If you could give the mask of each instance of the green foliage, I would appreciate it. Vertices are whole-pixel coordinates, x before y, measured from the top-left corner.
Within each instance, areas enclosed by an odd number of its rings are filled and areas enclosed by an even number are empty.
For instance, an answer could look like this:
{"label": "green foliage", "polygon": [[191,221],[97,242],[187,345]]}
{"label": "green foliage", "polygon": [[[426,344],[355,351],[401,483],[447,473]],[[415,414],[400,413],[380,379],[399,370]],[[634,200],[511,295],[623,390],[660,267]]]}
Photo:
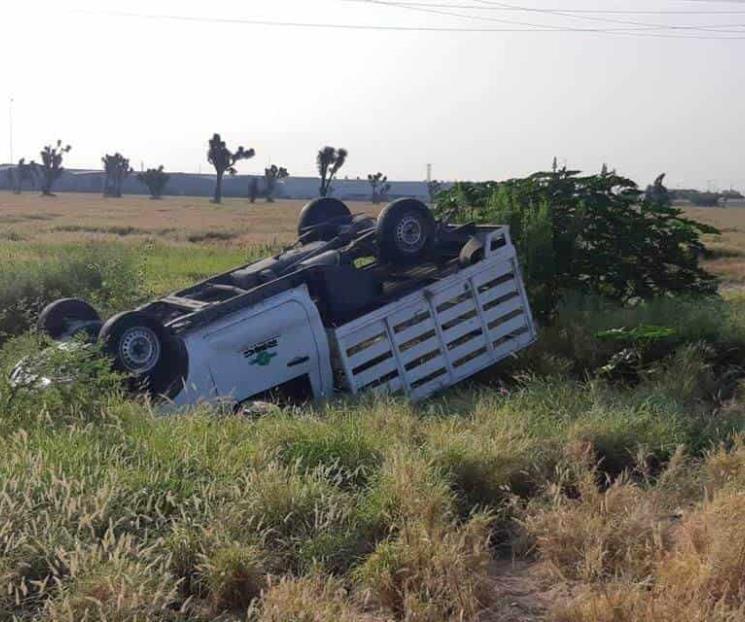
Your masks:
{"label": "green foliage", "polygon": [[550,172],[540,172],[523,179],[475,184],[460,183],[438,197],[437,208],[439,215],[459,221],[474,220],[481,223],[506,223],[510,225],[537,315],[545,319],[553,316],[562,292],[569,291],[595,293],[624,303],[668,295],[714,294],[716,287],[715,279],[699,266],[698,259],[704,248],[700,238],[703,233],[716,233],[715,229],[685,218],[681,210],[673,207],[660,177],[653,191],[643,195],[634,182],[606,169],[599,175],[584,176],[564,168]]}
{"label": "green foliage", "polygon": [[122,185],[124,181],[133,171],[130,165],[129,159],[126,158],[118,152],[112,155],[106,154],[102,159],[104,166],[105,177],[103,193],[104,197],[120,198],[122,195]]}
{"label": "green foliage", "polygon": [[630,329],[624,328],[616,328],[598,332],[596,335],[599,339],[608,339],[617,341],[644,342],[650,342],[655,340],[668,338],[675,336],[675,330],[668,327],[649,325],[641,325]]}
{"label": "green foliage", "polygon": [[104,309],[117,309],[136,299],[141,284],[134,255],[121,248],[101,245],[92,245],[73,248],[60,247],[54,251],[47,249],[42,259],[9,261],[5,264],[0,276],[0,342],[9,335],[17,335],[27,330],[33,325],[40,310],[48,303],[63,297],[86,297]]}
{"label": "green foliage", "polygon": [[157,169],[151,168],[147,169],[146,171],[137,175],[137,180],[147,186],[152,198],[156,200],[162,198],[163,193],[170,177],[169,175],[165,173],[163,165],[160,165]]}
{"label": "green foliage", "polygon": [[[554,323],[542,330],[539,343],[508,366],[499,366],[502,383],[474,385],[416,405],[395,397],[348,398],[313,408],[279,410],[257,417],[234,416],[206,406],[164,418],[147,402],[124,395],[119,380],[95,349],[80,344],[39,354],[48,344],[31,334],[8,340],[0,351],[0,534],[1,618],[65,620],[329,620],[474,620],[494,590],[487,576],[491,556],[513,541],[516,514],[578,454],[595,468],[590,486],[645,467],[650,477],[685,444],[694,458],[745,428],[743,410],[720,390],[745,357],[745,302],[708,298],[667,297],[628,304],[603,296],[564,296]],[[148,246],[142,276],[136,269],[136,252],[114,244],[74,249],[55,247],[10,264],[1,286],[2,307],[23,308],[22,300],[84,293],[112,308],[133,305],[146,290],[166,290],[237,263],[246,251],[203,247]],[[519,189],[505,188],[488,202],[514,230],[526,268],[540,275],[540,259],[555,240],[547,202],[535,201],[522,210]],[[656,350],[632,382],[609,381],[598,372],[616,353],[630,347]],[[3,380],[24,355],[34,371],[19,388]],[[57,375],[70,381],[45,387],[32,379]],[[557,493],[572,495],[575,482],[569,479]]]}
{"label": "green foliage", "polygon": [[442,183],[437,180],[431,180],[427,182],[427,187],[430,204],[434,204],[436,201],[440,192],[442,191]]}

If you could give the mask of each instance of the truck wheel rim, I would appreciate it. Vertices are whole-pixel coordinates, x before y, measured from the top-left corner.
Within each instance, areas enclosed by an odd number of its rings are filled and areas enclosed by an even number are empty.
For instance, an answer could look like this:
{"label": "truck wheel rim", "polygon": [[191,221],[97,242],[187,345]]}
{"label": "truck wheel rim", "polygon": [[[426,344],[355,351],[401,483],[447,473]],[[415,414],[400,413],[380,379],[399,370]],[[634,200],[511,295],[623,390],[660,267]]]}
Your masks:
{"label": "truck wheel rim", "polygon": [[398,224],[396,228],[396,238],[401,248],[408,252],[416,252],[424,245],[424,232],[420,220],[413,216],[405,216]]}
{"label": "truck wheel rim", "polygon": [[121,361],[127,370],[134,373],[145,373],[153,369],[159,360],[161,351],[160,342],[154,331],[146,327],[134,327],[125,331],[120,340],[119,352]]}

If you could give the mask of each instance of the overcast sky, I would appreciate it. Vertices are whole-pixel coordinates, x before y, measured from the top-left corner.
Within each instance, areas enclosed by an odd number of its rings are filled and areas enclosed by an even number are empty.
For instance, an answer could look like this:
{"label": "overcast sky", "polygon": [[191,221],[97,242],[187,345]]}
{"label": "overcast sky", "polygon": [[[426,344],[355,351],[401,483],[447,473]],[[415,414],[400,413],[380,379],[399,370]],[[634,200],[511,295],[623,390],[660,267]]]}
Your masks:
{"label": "overcast sky", "polygon": [[[0,15],[0,110],[5,118],[0,127],[0,162],[9,160],[9,98],[13,97],[14,157],[38,158],[39,146],[59,138],[74,146],[65,162],[71,167],[99,167],[102,153],[120,151],[137,167],[164,164],[168,170],[207,171],[206,141],[213,132],[220,131],[229,144],[256,148],[257,157],[240,165],[241,172],[258,172],[270,162],[286,166],[293,175],[313,175],[315,152],[325,144],[345,147],[351,152],[343,173],[354,176],[381,170],[393,179],[424,179],[428,161],[439,179],[499,179],[548,168],[554,156],[573,167],[597,171],[604,162],[646,185],[658,172],[667,172],[670,185],[745,187],[745,2],[690,0],[511,0],[512,11],[491,0],[405,0],[429,5],[417,9],[342,0],[142,0],[39,0],[3,3]],[[467,32],[412,30],[323,29],[251,24],[247,20],[439,29],[526,29],[522,32]],[[515,9],[584,10],[705,11],[698,14],[549,13]],[[546,28],[602,29],[606,32],[536,31],[536,25]],[[651,30],[646,24],[709,28]],[[156,14],[208,20],[157,19]]]}

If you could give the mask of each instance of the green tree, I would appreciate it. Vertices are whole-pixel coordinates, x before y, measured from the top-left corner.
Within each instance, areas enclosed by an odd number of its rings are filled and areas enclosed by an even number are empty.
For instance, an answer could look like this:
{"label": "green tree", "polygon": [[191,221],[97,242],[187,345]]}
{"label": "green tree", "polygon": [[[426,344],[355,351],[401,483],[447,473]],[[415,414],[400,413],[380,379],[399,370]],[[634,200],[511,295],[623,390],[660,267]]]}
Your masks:
{"label": "green tree", "polygon": [[117,152],[112,155],[106,154],[102,159],[104,166],[105,177],[103,193],[104,197],[120,198],[122,195],[122,186],[124,181],[133,171],[130,165],[130,161],[121,154]]}
{"label": "green tree", "polygon": [[237,173],[235,165],[238,161],[254,157],[256,151],[252,148],[246,149],[240,145],[235,152],[230,151],[222,139],[219,134],[215,133],[209,141],[209,147],[207,155],[208,162],[215,168],[216,174],[216,183],[213,198],[213,202],[217,204],[221,203],[222,197],[222,184],[224,175],[226,172],[233,176]]}
{"label": "green tree", "polygon": [[161,199],[170,176],[164,172],[164,166],[160,165],[157,169],[151,168],[137,175],[137,180],[146,186],[147,186],[151,196],[150,198],[156,200]]}
{"label": "green tree", "polygon": [[511,225],[514,241],[524,263],[524,271],[538,315],[545,319],[551,317],[563,291],[580,291],[591,292],[623,302],[669,295],[709,295],[716,291],[716,279],[700,267],[698,260],[703,250],[701,234],[716,233],[715,229],[686,218],[681,210],[673,206],[661,176],[649,194],[642,193],[633,181],[607,170],[597,175],[581,176],[579,172],[564,168],[549,172],[539,172],[526,178],[476,184],[460,183],[439,196],[436,209],[440,216],[461,222],[471,220],[482,223],[505,223]]}
{"label": "green tree", "polygon": [[56,145],[46,145],[41,152],[41,163],[38,168],[41,180],[41,191],[43,196],[54,196],[52,190],[54,184],[64,172],[62,165],[64,154],[68,153],[71,149],[70,145],[62,146],[61,140],[57,140]]}
{"label": "green tree", "polygon": [[276,181],[290,177],[287,169],[283,167],[278,167],[273,164],[265,170],[266,198],[267,202],[274,202],[274,195],[276,188]]}
{"label": "green tree", "polygon": [[317,168],[321,179],[321,184],[319,190],[319,196],[324,197],[329,196],[332,192],[332,182],[341,167],[345,164],[348,153],[346,149],[341,148],[337,149],[330,146],[324,146],[318,153],[316,159]]}

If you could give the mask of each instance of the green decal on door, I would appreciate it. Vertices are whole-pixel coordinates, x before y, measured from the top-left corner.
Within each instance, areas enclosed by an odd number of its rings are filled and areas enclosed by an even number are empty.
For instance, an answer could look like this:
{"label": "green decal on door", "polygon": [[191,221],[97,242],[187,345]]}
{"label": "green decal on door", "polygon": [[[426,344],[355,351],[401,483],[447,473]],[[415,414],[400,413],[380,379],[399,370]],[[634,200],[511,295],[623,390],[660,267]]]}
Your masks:
{"label": "green decal on door", "polygon": [[278,337],[275,337],[253,345],[243,351],[244,357],[248,359],[250,365],[257,365],[263,367],[268,366],[277,354],[275,351],[269,351],[276,349],[278,345]]}
{"label": "green decal on door", "polygon": [[252,365],[257,365],[263,367],[269,365],[271,361],[278,353],[275,352],[262,351],[256,355],[253,359],[248,362]]}

